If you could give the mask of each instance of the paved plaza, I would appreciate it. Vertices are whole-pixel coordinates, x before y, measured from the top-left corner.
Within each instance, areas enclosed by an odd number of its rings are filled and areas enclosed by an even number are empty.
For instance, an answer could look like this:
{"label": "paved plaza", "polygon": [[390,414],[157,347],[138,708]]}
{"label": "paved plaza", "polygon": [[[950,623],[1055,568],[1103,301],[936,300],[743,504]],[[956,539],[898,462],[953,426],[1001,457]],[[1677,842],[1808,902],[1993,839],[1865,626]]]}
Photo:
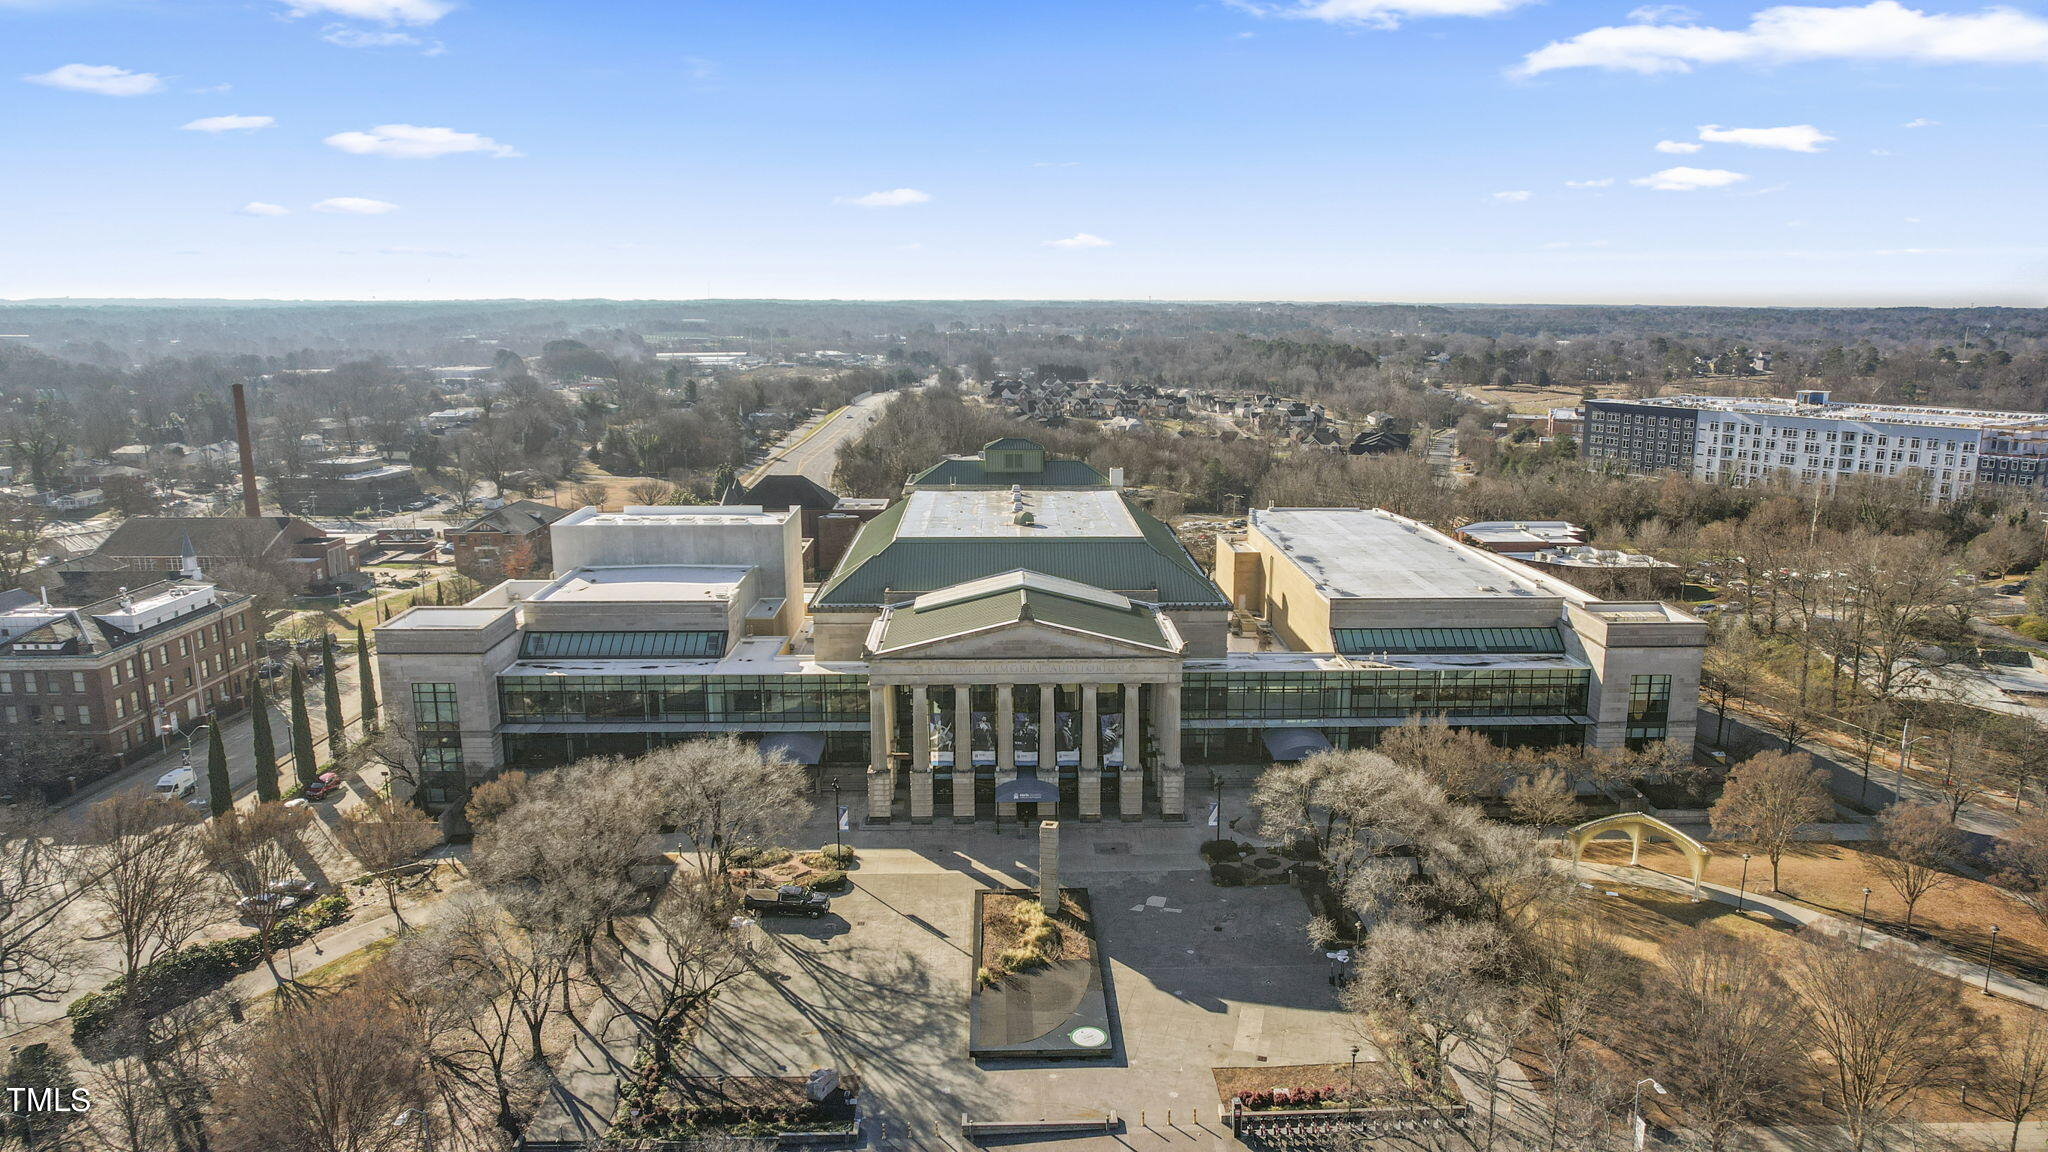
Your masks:
{"label": "paved plaza", "polygon": [[[1210,884],[1197,851],[1204,828],[1111,824],[1066,825],[1060,866],[1063,883],[1088,888],[1098,916],[1119,1038],[1113,1058],[1085,1063],[969,1061],[966,1002],[972,970],[972,894],[977,887],[1031,886],[1035,878],[1036,838],[978,826],[859,829],[846,835],[863,853],[853,889],[825,920],[766,923],[775,974],[723,991],[697,1044],[692,1072],[777,1075],[833,1064],[861,1075],[875,1146],[887,1148],[964,1148],[959,1121],[1049,1118],[1113,1111],[1125,1120],[1125,1142],[1146,1124],[1165,1133],[1170,1109],[1177,1147],[1234,1148],[1220,1120],[1211,1067],[1346,1061],[1358,1034],[1336,1005],[1326,960],[1306,943],[1306,903],[1292,887],[1220,889]],[[1128,1147],[1107,1136],[1051,1143],[1064,1149]]]}

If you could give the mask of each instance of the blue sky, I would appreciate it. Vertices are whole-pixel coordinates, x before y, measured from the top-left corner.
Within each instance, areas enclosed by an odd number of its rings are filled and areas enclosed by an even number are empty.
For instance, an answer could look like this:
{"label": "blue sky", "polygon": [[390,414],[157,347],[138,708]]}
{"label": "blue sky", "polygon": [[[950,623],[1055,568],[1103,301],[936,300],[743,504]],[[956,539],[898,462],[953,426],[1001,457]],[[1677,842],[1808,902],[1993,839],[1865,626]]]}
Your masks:
{"label": "blue sky", "polygon": [[0,0],[0,297],[468,298],[477,297],[1129,298],[2048,305],[2048,7],[1949,2],[1639,5],[1578,0],[1046,0],[1029,6],[931,0],[586,0]]}

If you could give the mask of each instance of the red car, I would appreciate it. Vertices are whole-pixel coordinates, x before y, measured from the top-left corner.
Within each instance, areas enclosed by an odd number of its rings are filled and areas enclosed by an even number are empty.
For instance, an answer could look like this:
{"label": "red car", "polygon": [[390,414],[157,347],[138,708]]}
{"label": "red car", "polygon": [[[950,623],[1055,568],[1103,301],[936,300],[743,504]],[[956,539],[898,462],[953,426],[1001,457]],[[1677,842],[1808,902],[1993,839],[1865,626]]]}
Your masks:
{"label": "red car", "polygon": [[321,775],[313,782],[305,787],[303,794],[308,800],[323,800],[342,789],[342,782],[337,773],[329,772]]}

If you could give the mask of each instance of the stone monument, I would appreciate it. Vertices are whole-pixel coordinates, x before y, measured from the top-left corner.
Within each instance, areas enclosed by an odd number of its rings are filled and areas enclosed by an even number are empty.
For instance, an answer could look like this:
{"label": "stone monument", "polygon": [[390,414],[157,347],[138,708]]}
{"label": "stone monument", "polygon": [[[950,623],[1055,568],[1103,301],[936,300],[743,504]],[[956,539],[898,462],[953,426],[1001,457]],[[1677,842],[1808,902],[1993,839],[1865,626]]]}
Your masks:
{"label": "stone monument", "polygon": [[1060,891],[1058,879],[1058,837],[1059,823],[1055,820],[1045,820],[1040,823],[1039,836],[1039,894],[1042,907],[1047,915],[1056,915],[1060,907]]}

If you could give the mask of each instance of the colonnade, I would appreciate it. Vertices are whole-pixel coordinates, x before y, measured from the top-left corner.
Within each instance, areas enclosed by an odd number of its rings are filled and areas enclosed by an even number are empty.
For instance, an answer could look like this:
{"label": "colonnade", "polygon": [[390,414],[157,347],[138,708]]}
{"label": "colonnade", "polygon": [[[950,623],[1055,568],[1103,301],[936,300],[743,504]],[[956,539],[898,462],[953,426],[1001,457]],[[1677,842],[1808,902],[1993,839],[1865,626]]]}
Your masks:
{"label": "colonnade", "polygon": [[[1103,819],[1103,776],[1113,772],[1117,786],[1116,818],[1128,821],[1143,818],[1147,769],[1163,816],[1177,820],[1185,817],[1185,790],[1181,754],[1179,681],[958,680],[947,678],[896,683],[871,683],[868,820],[879,823],[895,818],[895,799],[902,776],[908,775],[909,819],[916,824],[934,820],[932,721],[936,707],[931,688],[952,689],[953,781],[950,816],[958,823],[976,819],[976,767],[973,762],[973,689],[987,685],[996,688],[994,781],[998,786],[1015,780],[1020,772],[1016,717],[1020,698],[1028,702],[1035,689],[1037,722],[1036,775],[1062,788],[1056,719],[1061,689],[1077,690],[1081,702],[1073,800],[1082,820]],[[1122,765],[1104,764],[1108,749],[1101,748],[1101,698],[1104,687],[1122,688],[1124,745]],[[910,749],[896,749],[897,712],[909,708]],[[998,803],[997,813],[1004,819],[1015,817],[1015,803]],[[1149,718],[1153,739],[1149,750],[1143,735]]]}

